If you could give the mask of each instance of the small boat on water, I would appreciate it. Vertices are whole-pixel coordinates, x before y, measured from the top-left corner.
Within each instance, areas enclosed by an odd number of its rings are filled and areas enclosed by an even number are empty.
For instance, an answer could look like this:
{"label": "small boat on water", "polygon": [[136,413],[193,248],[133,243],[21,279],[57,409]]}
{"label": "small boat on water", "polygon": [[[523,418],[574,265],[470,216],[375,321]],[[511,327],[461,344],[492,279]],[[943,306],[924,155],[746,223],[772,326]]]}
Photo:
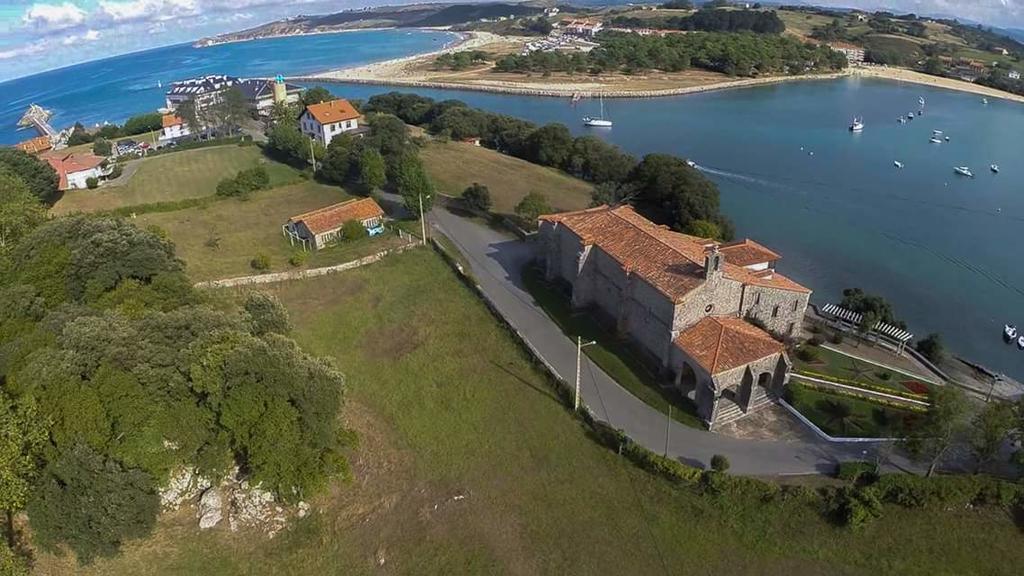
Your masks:
{"label": "small boat on water", "polygon": [[687,159],[685,161],[688,166],[692,168],[697,168],[697,164],[693,160]]}
{"label": "small boat on water", "polygon": [[591,127],[613,127],[613,122],[604,118],[603,95],[600,98],[600,116],[595,118],[589,116],[582,118],[584,125]]}
{"label": "small boat on water", "polygon": [[905,117],[901,116],[897,120],[899,124],[905,124],[907,120],[906,119]]}
{"label": "small boat on water", "polygon": [[937,144],[941,144],[942,142],[943,141],[934,136],[932,136],[929,140],[929,142]]}
{"label": "small boat on water", "polygon": [[990,170],[994,173],[999,173],[999,166],[996,164],[991,164],[990,166]]}
{"label": "small boat on water", "polygon": [[919,110],[916,115],[918,116],[922,116],[923,114],[923,110]]}
{"label": "small boat on water", "polygon": [[864,128],[864,124],[861,117],[855,117],[849,127],[849,131],[857,133],[858,132],[862,132]]}
{"label": "small boat on water", "polygon": [[894,160],[894,166],[899,169],[902,169],[904,166],[905,165],[901,162],[897,160]]}
{"label": "small boat on water", "polygon": [[1017,344],[1019,349],[1024,350],[1024,336],[1020,336],[1017,340]]}
{"label": "small boat on water", "polygon": [[974,176],[969,167],[965,166],[958,166],[953,168],[954,172],[960,175],[973,178]]}
{"label": "small boat on water", "polygon": [[1003,335],[1006,342],[1010,342],[1017,338],[1017,330],[1015,326],[1011,324],[1005,324],[1004,327],[1004,331]]}
{"label": "small boat on water", "polygon": [[912,120],[916,117],[915,116],[913,112],[911,112],[907,114],[907,119]]}
{"label": "small boat on water", "polygon": [[987,105],[989,102],[987,98],[985,97],[982,98],[982,103]]}
{"label": "small boat on water", "polygon": [[951,141],[949,136],[945,136],[944,140],[947,142]]}
{"label": "small boat on water", "polygon": [[943,134],[943,130],[933,129],[932,134],[936,136],[940,136]]}

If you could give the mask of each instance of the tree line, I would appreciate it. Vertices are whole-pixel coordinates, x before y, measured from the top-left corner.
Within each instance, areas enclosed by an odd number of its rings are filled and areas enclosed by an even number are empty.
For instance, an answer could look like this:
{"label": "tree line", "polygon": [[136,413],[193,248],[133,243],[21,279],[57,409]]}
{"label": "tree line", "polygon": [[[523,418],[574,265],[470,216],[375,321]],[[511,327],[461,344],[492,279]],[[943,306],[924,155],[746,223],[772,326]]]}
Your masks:
{"label": "tree line", "polygon": [[[343,451],[351,439],[338,417],[345,381],[335,366],[304,353],[288,336],[290,325],[286,311],[274,297],[257,292],[230,300],[195,290],[172,246],[159,230],[143,230],[119,218],[80,215],[47,220],[32,165],[0,165],[0,316],[0,508],[12,517],[27,509],[33,544],[46,550],[67,546],[82,562],[116,553],[123,542],[150,534],[160,507],[159,490],[174,472],[187,467],[215,482],[239,470],[286,503],[314,496],[332,476],[348,473]],[[25,570],[24,561],[10,552],[29,548],[10,520],[7,525],[7,547],[0,545],[0,559],[15,572]]]}
{"label": "tree line", "polygon": [[80,122],[75,122],[68,140],[68,145],[73,146],[92,142],[97,139],[110,140],[115,138],[140,134],[162,130],[162,115],[158,113],[147,113],[130,117],[123,125],[111,124],[105,124],[93,132],[88,132]]}
{"label": "tree line", "polygon": [[522,55],[508,55],[496,62],[496,70],[500,72],[565,72],[572,73],[585,71],[594,74],[609,72],[634,73],[649,70],[676,72],[697,68],[738,76],[757,76],[767,74],[799,74],[840,70],[847,65],[845,57],[827,47],[805,43],[791,37],[745,33],[700,32],[659,36],[643,36],[629,33],[603,32],[599,36],[600,46],[585,55],[537,51]]}
{"label": "tree line", "polygon": [[617,16],[610,21],[611,26],[630,28],[649,28],[669,30],[720,32],[751,32],[761,34],[780,34],[785,31],[785,24],[774,11],[764,10],[725,10],[713,8],[704,8],[688,16],[674,16],[662,18],[643,18],[623,16]]}
{"label": "tree line", "polygon": [[648,217],[679,230],[730,240],[734,231],[732,223],[720,212],[719,195],[716,185],[680,158],[662,154],[650,154],[639,160],[595,136],[574,137],[565,125],[553,123],[541,126],[511,116],[475,109],[458,100],[437,101],[415,94],[393,92],[369,98],[365,110],[395,116],[407,123],[423,127],[432,134],[453,139],[480,138],[483,146],[538,164],[557,168],[596,185],[593,200],[595,204],[632,203]]}

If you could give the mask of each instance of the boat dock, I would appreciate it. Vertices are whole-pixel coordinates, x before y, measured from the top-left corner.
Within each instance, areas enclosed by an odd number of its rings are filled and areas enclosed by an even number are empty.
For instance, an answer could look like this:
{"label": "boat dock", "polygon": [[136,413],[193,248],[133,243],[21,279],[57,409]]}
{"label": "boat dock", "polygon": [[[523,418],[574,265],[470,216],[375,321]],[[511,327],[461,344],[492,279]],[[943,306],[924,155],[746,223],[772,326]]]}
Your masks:
{"label": "boat dock", "polygon": [[53,113],[36,104],[31,104],[18,123],[18,127],[35,127],[41,136],[46,136],[52,139],[60,133],[49,124],[49,120]]}

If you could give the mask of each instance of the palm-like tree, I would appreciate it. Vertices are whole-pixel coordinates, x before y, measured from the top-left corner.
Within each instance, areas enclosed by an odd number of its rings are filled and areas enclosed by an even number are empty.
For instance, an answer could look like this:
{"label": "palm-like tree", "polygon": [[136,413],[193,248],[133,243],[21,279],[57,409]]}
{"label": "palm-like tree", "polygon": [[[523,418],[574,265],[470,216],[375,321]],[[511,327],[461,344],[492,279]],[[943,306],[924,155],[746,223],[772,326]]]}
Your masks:
{"label": "palm-like tree", "polygon": [[816,406],[825,416],[827,425],[837,427],[844,435],[850,427],[861,428],[859,423],[860,417],[854,413],[851,407],[848,403],[837,400],[828,399],[818,401]]}

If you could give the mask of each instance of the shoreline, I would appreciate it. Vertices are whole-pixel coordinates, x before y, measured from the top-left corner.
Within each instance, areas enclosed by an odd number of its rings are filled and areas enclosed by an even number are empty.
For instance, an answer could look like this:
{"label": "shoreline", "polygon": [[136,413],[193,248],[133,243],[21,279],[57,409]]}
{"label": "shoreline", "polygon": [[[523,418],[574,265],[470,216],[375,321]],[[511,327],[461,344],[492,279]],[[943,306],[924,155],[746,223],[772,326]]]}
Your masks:
{"label": "shoreline", "polygon": [[217,46],[242,43],[263,40],[321,35],[368,31],[377,31],[398,30],[396,26],[380,27],[354,28],[323,31],[299,32],[275,34],[248,38],[243,38],[228,40],[212,41],[208,43],[202,43],[204,39],[200,39],[191,43],[191,47],[197,49],[211,48]]}

